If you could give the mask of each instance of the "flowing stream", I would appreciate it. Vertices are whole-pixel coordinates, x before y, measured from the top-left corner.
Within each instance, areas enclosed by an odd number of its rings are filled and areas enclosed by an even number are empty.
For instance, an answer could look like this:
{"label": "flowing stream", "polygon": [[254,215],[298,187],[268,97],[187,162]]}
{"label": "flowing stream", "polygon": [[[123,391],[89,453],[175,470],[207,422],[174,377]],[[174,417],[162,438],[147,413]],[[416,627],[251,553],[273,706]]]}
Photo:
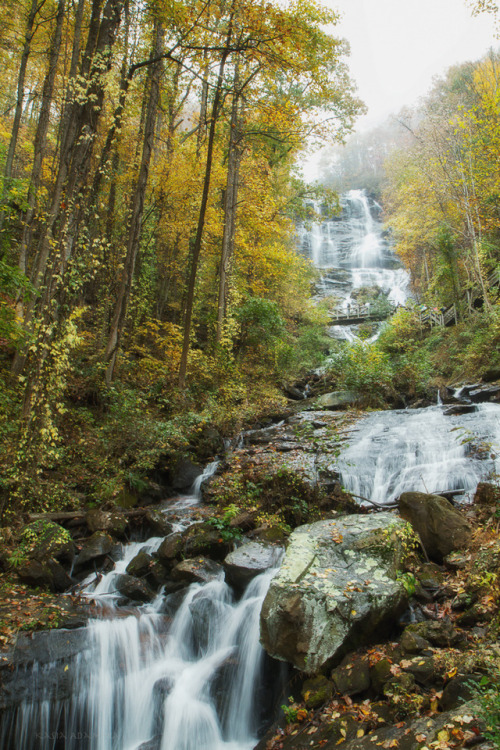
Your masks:
{"label": "flowing stream", "polygon": [[[165,596],[162,590],[152,602],[139,606],[120,606],[114,582],[139,551],[155,552],[162,539],[154,537],[142,542],[125,544],[113,570],[101,577],[91,574],[82,584],[82,593],[102,606],[102,617],[91,620],[80,636],[82,642],[77,654],[71,657],[62,672],[68,671],[71,684],[63,687],[68,696],[54,700],[54,681],[61,681],[61,664],[41,661],[32,672],[33,692],[43,699],[22,701],[18,709],[4,715],[0,731],[0,747],[5,750],[250,750],[257,743],[270,694],[264,694],[269,685],[280,679],[280,669],[275,667],[268,681],[264,680],[265,655],[259,641],[260,609],[275,567],[251,580],[239,601],[224,580],[223,574],[207,583],[193,583],[186,590]],[[185,513],[187,519],[177,527],[189,525],[189,512],[199,501],[200,480],[195,483],[193,494],[170,506],[170,513]],[[209,477],[217,466],[211,463],[201,479]],[[277,548],[276,566],[282,556]]]}

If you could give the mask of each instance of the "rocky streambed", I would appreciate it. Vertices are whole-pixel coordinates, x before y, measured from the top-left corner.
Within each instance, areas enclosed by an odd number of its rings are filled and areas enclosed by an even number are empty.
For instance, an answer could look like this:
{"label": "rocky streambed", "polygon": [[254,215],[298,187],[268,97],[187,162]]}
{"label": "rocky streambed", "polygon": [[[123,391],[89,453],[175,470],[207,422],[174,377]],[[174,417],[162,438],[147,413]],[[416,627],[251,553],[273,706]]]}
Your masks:
{"label": "rocky streambed", "polygon": [[[480,424],[432,463],[436,486],[415,479],[429,462],[423,449],[415,451],[412,440],[425,441],[422,429],[407,438],[414,467],[408,467],[400,442],[392,449],[407,484],[389,510],[373,494],[379,485],[364,485],[361,502],[345,490],[345,476],[356,476],[354,462],[345,458],[366,424],[354,411],[338,411],[338,406],[300,411],[266,428],[248,432],[195,483],[205,499],[189,494],[130,515],[104,509],[90,511],[73,530],[42,519],[24,530],[16,566],[11,568],[25,585],[41,585],[63,594],[64,608],[50,624],[60,626],[51,631],[18,636],[14,646],[3,654],[1,669],[2,747],[22,750],[138,748],[142,750],[254,748],[268,725],[276,720],[258,748],[373,746],[417,748],[488,746],[480,706],[472,685],[491,678],[500,655],[496,643],[498,607],[496,579],[500,558],[500,543],[494,520],[500,498],[496,484],[481,483],[497,460],[490,434],[499,426],[496,403],[477,406]],[[461,414],[445,414],[446,405],[399,414],[399,420],[430,414],[428,429],[435,433],[437,420],[454,439]],[[448,461],[454,461],[457,483],[450,488]],[[453,506],[449,498],[455,493],[472,501]],[[446,499],[431,492],[439,488],[450,490]],[[384,442],[376,437],[372,454]],[[459,466],[472,467],[471,473],[457,471]]]}

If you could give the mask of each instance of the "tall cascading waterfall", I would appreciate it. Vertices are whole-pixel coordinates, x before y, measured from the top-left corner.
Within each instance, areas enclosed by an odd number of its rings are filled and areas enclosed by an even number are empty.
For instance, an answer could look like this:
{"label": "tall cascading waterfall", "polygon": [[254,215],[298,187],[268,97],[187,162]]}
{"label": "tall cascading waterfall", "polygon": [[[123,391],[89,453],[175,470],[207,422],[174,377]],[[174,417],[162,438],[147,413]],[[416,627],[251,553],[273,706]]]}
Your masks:
{"label": "tall cascading waterfall", "polygon": [[[404,491],[436,492],[450,490],[464,490],[469,499],[479,482],[500,471],[500,405],[478,404],[474,413],[446,417],[443,405],[423,409],[391,411],[373,413],[358,422],[349,440],[350,445],[339,455],[338,466],[342,484],[349,492],[378,504],[390,504]],[[299,247],[323,273],[317,298],[334,296],[338,308],[346,311],[353,302],[355,290],[364,287],[379,287],[394,305],[403,305],[409,296],[409,276],[396,258],[381,223],[381,207],[362,190],[352,190],[341,196],[342,211],[337,217],[299,228]],[[330,332],[333,337],[354,341],[356,326],[332,326]],[[314,204],[315,213],[321,216],[321,205]]]}
{"label": "tall cascading waterfall", "polygon": [[[125,544],[113,570],[102,577],[91,575],[82,583],[82,593],[102,605],[103,617],[93,620],[77,634],[80,640],[79,647],[56,661],[41,657],[31,676],[33,698],[23,700],[17,708],[5,713],[0,728],[0,747],[4,750],[251,750],[257,743],[265,713],[272,705],[272,682],[278,682],[280,670],[274,669],[271,681],[264,679],[263,669],[268,659],[259,643],[259,622],[261,606],[275,568],[252,579],[240,600],[236,600],[223,575],[206,583],[193,583],[185,590],[165,596],[161,591],[154,601],[140,606],[119,606],[114,580],[140,550],[151,552],[158,548],[161,538],[151,538],[145,542]],[[189,510],[197,500],[191,496],[178,503],[174,510]],[[277,547],[275,565],[279,564],[281,550]],[[206,472],[214,472],[214,463]]]}
{"label": "tall cascading waterfall", "polygon": [[[341,196],[341,213],[336,217],[300,226],[298,230],[300,251],[322,271],[319,293],[319,297],[332,296],[336,298],[338,308],[346,311],[355,301],[355,291],[363,287],[378,287],[394,306],[404,304],[409,294],[409,276],[394,254],[381,222],[381,207],[362,190],[352,190]],[[349,330],[339,328],[331,334],[338,337],[353,338]],[[312,206],[316,214],[321,217],[321,206],[316,203]]]}

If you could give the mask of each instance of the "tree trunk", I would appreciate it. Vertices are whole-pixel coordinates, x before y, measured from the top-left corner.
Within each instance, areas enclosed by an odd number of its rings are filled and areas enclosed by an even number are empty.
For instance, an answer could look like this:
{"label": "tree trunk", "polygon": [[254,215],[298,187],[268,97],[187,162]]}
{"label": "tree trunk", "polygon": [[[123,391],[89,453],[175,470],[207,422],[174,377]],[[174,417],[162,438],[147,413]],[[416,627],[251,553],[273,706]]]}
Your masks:
{"label": "tree trunk", "polygon": [[[161,60],[157,60],[150,69],[149,94],[145,117],[143,145],[141,163],[132,201],[127,249],[122,276],[119,287],[105,355],[108,365],[106,373],[106,381],[109,385],[113,378],[117,355],[124,327],[141,234],[145,195],[147,186],[151,156],[153,150],[159,98],[160,81],[162,66]],[[158,21],[155,31],[155,40],[152,58],[159,58],[162,52],[164,30]]]}
{"label": "tree trunk", "polygon": [[228,154],[227,178],[224,205],[224,225],[219,273],[219,282],[216,339],[216,344],[221,341],[223,323],[226,316],[229,268],[234,248],[239,180],[239,171],[242,153],[241,146],[240,114],[239,77],[238,64],[235,66],[234,91],[231,114]]}
{"label": "tree trunk", "polygon": [[39,6],[37,0],[32,0],[30,10],[26,22],[23,50],[21,57],[18,76],[17,89],[17,97],[11,134],[4,171],[4,179],[2,193],[2,207],[0,210],[0,232],[2,232],[6,214],[4,206],[8,195],[12,179],[13,167],[23,109],[24,89],[28,59],[31,51],[31,44],[34,34],[33,28],[36,16],[44,1]]}
{"label": "tree trunk", "polygon": [[41,181],[42,166],[46,144],[55,79],[61,46],[63,22],[64,22],[66,0],[58,0],[56,23],[49,52],[48,69],[45,77],[42,94],[42,100],[37,127],[34,140],[34,155],[30,183],[27,200],[28,205],[25,215],[19,257],[19,267],[21,271],[26,272],[27,266],[27,251],[31,244],[32,238],[32,224],[34,219],[37,196]]}
{"label": "tree trunk", "polygon": [[[185,306],[184,321],[183,343],[179,369],[178,382],[180,389],[184,388],[186,376],[189,350],[195,287],[205,221],[205,216],[208,203],[212,166],[215,134],[221,98],[224,73],[228,52],[224,51],[222,55],[212,108],[209,131],[203,190],[196,233],[192,248],[191,263]],[[228,31],[228,41],[229,43],[231,31]]]}

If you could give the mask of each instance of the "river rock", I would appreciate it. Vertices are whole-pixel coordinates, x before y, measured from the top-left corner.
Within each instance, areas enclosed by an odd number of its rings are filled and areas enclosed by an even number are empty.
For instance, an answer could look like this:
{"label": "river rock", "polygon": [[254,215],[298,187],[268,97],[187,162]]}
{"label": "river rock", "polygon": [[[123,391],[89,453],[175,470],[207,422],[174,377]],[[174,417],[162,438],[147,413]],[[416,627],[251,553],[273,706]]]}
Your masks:
{"label": "river rock", "polygon": [[422,544],[428,556],[437,562],[442,563],[444,557],[455,550],[467,547],[471,536],[471,529],[461,514],[443,497],[436,495],[417,492],[406,492],[401,495],[398,502],[401,516],[411,523],[412,527],[419,536]]}
{"label": "river rock", "polygon": [[228,583],[239,589],[244,589],[252,578],[270,568],[274,566],[278,562],[280,551],[277,547],[260,542],[250,542],[239,547],[224,558],[224,567],[226,571],[226,578]]}
{"label": "river rock", "polygon": [[305,681],[301,690],[302,697],[308,709],[314,709],[322,705],[328,700],[332,699],[334,684],[323,675],[319,675]]}
{"label": "river rock", "polygon": [[223,580],[224,576],[224,569],[220,564],[203,557],[187,559],[177,564],[172,570],[170,575],[172,580],[187,583],[205,583],[215,580]]}
{"label": "river rock", "polygon": [[156,554],[160,562],[167,568],[172,567],[175,560],[181,556],[184,546],[181,532],[177,532],[170,535],[165,538],[158,549]]}
{"label": "river rock", "polygon": [[443,416],[458,416],[476,412],[478,408],[473,404],[469,404],[460,403],[447,407],[443,412]]}
{"label": "river rock", "polygon": [[297,528],[293,533],[280,571],[271,584],[263,604],[261,615],[261,639],[265,649],[273,657],[290,662],[305,673],[316,673],[337,660],[347,651],[371,640],[380,629],[395,621],[406,605],[406,594],[403,585],[395,580],[401,557],[401,542],[396,530],[404,528],[404,521],[386,511],[376,515],[358,516],[346,516],[334,521],[322,521]]}
{"label": "river rock", "polygon": [[167,519],[164,513],[158,510],[151,510],[151,509],[146,512],[144,519],[144,523],[151,529],[154,534],[161,536],[165,536],[171,534],[173,529],[172,524]]}
{"label": "river rock", "polygon": [[98,508],[90,509],[86,514],[85,519],[87,526],[92,533],[99,531],[104,531],[117,538],[123,538],[128,526],[128,520],[118,511],[105,511]]}
{"label": "river rock", "polygon": [[92,562],[97,562],[110,553],[114,546],[114,542],[111,536],[105,532],[101,531],[97,531],[82,543],[82,548],[75,561],[75,570],[80,570]]}
{"label": "river rock", "polygon": [[223,560],[230,550],[230,543],[223,538],[220,533],[214,526],[207,522],[202,522],[190,525],[182,534],[183,553],[186,557],[207,556],[217,560]]}
{"label": "river rock", "polygon": [[129,563],[126,568],[126,573],[129,575],[140,578],[146,575],[149,571],[154,562],[153,557],[142,549]]}
{"label": "river rock", "polygon": [[337,409],[348,406],[354,405],[359,399],[359,394],[351,391],[343,390],[339,391],[324,394],[318,398],[315,405],[320,409]]}
{"label": "river rock", "polygon": [[138,601],[147,602],[154,598],[155,594],[154,590],[149,586],[147,582],[127,574],[121,574],[116,577],[115,582],[115,589],[121,594],[132,601]]}
{"label": "river rock", "polygon": [[179,490],[188,490],[192,486],[194,482],[202,473],[202,468],[187,459],[179,462],[175,467],[172,473],[172,477],[171,484],[174,489]]}
{"label": "river rock", "polygon": [[56,592],[61,592],[65,591],[72,586],[73,581],[60,563],[52,559],[41,561],[40,560],[27,560],[20,565],[16,572],[18,577],[23,583],[36,587],[47,587]]}
{"label": "river rock", "polygon": [[500,385],[485,385],[478,388],[469,391],[468,396],[470,400],[476,403],[491,401],[498,401],[500,398]]}
{"label": "river rock", "polygon": [[72,562],[75,554],[75,546],[68,531],[58,524],[42,520],[38,520],[24,527],[22,534],[22,543],[32,545],[28,556],[35,560],[43,562],[51,559],[68,563]]}
{"label": "river rock", "polygon": [[367,659],[356,654],[352,654],[345,657],[341,664],[337,668],[333,670],[331,676],[335,684],[337,691],[343,695],[353,696],[364,692],[370,688],[370,667]]}

